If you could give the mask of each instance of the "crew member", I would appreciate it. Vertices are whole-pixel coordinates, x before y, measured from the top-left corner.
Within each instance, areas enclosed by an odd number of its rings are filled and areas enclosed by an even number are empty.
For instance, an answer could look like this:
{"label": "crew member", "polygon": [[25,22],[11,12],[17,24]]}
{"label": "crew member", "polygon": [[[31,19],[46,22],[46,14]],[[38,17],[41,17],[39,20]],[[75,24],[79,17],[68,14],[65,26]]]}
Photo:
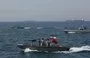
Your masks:
{"label": "crew member", "polygon": [[51,36],[50,39],[50,41],[56,45],[56,46],[60,47],[60,45],[59,45],[56,37],[55,36]]}

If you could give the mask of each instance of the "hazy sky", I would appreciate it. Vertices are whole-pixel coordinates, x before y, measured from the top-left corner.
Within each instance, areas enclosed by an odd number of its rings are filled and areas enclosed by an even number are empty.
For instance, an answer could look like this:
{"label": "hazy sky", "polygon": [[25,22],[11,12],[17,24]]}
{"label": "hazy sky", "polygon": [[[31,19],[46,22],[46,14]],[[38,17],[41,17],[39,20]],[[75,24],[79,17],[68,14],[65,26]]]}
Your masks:
{"label": "hazy sky", "polygon": [[45,21],[51,21],[49,20],[54,21],[59,21],[73,19],[78,19],[76,20],[83,18],[86,20],[89,20],[90,18],[90,0],[0,0],[0,21],[21,21],[19,20],[23,21],[28,20]]}

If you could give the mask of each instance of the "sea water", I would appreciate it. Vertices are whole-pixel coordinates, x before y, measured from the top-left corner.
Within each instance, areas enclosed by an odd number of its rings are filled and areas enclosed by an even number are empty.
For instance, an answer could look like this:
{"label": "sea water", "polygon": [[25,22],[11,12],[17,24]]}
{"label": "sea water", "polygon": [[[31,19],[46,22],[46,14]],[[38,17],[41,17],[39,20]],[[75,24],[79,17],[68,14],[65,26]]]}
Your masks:
{"label": "sea water", "polygon": [[[63,31],[65,27],[72,28],[76,28],[82,25],[82,23],[78,22],[1,22],[0,25],[0,58],[90,58],[90,33],[80,33],[74,34],[76,33],[72,34],[65,34]],[[70,47],[70,50],[68,51],[59,51],[50,53],[46,52],[40,52],[36,51],[36,53],[34,50],[34,52],[28,48],[25,49],[23,53],[20,51],[22,50],[17,47],[17,44],[26,44],[30,42],[29,40],[34,39],[38,39],[43,38],[41,37],[48,38],[50,34],[51,36],[52,34],[56,36],[60,45],[67,47]],[[29,29],[15,29],[11,27],[13,26],[18,26],[29,27]],[[90,26],[90,22],[86,22],[83,24],[89,28]]]}

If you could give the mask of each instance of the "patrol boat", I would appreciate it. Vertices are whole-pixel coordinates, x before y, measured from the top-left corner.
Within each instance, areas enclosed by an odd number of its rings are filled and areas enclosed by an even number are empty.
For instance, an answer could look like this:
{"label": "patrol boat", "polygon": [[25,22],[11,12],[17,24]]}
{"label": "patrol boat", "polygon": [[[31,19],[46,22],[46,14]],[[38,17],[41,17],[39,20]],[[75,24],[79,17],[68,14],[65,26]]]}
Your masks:
{"label": "patrol boat", "polygon": [[26,49],[27,48],[29,48],[31,50],[36,50],[42,52],[47,52],[45,51],[49,52],[62,51],[69,51],[70,48],[69,47],[57,46],[48,44],[47,47],[44,43],[42,46],[38,43],[40,43],[39,40],[37,44],[36,42],[38,41],[34,40],[33,41],[32,39],[30,44],[20,44],[16,45],[21,49],[22,49],[22,51]]}
{"label": "patrol boat", "polygon": [[64,31],[66,34],[71,33],[90,33],[90,29],[82,25],[82,26],[77,29],[65,29]]}

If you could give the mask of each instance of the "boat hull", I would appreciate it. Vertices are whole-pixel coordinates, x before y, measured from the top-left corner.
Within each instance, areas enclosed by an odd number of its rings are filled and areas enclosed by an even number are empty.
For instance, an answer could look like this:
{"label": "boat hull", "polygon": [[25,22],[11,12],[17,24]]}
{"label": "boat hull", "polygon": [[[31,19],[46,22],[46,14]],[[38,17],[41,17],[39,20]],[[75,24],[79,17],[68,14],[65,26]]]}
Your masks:
{"label": "boat hull", "polygon": [[43,46],[36,46],[24,45],[19,45],[17,46],[21,49],[25,49],[28,48],[32,50],[44,51],[42,52],[46,51],[50,52],[59,51],[69,51],[70,48],[68,47],[61,47],[49,46],[51,47]]}

